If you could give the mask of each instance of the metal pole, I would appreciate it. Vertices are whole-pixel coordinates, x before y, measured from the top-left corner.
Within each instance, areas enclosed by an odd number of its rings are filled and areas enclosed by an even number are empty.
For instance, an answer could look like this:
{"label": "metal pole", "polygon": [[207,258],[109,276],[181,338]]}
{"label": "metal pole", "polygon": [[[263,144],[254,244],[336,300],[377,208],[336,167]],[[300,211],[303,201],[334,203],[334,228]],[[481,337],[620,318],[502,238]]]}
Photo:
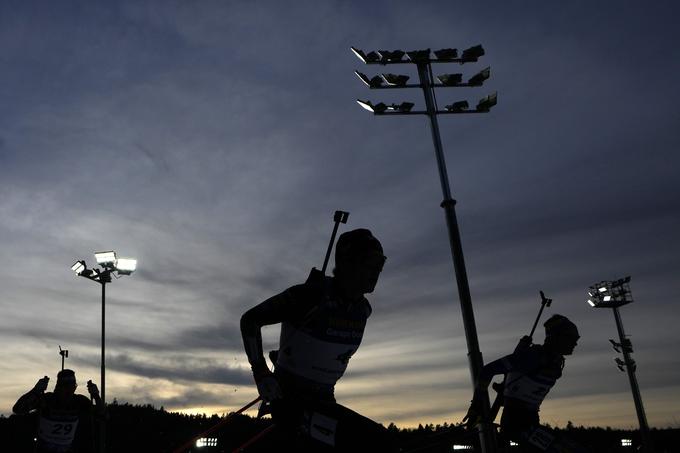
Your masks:
{"label": "metal pole", "polygon": [[[101,377],[100,376],[101,383],[101,403],[104,408],[106,403],[105,394],[105,294],[106,280],[101,280],[102,294],[102,314],[101,319],[102,323],[101,332],[101,371],[100,369]],[[99,422],[100,426],[100,440],[99,444],[101,453],[105,453],[105,441],[106,431],[103,416]]]}
{"label": "metal pole", "polygon": [[102,281],[101,285],[102,291],[102,296],[101,333],[101,368],[100,372],[101,390],[101,398],[103,403],[105,403],[105,337],[105,287],[106,283]]}
{"label": "metal pole", "polygon": [[653,449],[647,421],[635,373],[635,366],[633,361],[630,356],[629,350],[627,344],[623,326],[618,307],[614,306],[613,309],[621,346],[633,396],[637,415],[639,422],[642,441],[642,446],[645,453],[652,453]]}
{"label": "metal pole", "polygon": [[[427,112],[430,122],[441,185],[444,199],[441,205],[445,212],[449,239],[455,272],[467,344],[470,371],[474,390],[483,366],[482,355],[480,351],[467,275],[466,272],[459,230],[455,210],[456,201],[451,196],[448,177],[438,125],[432,85],[430,78],[430,62],[417,64],[419,78],[424,92]],[[494,428],[489,418],[490,412],[488,394],[485,390],[482,394],[482,415],[483,421],[480,425],[479,435],[482,451],[486,453],[495,453],[497,449]]]}

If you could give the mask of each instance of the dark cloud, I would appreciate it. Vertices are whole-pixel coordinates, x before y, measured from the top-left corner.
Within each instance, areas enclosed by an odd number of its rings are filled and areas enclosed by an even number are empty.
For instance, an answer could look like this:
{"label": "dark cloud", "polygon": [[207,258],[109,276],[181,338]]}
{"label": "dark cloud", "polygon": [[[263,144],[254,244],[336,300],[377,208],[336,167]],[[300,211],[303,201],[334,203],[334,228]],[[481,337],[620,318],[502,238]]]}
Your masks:
{"label": "dark cloud", "polygon": [[226,325],[199,327],[183,330],[176,338],[175,343],[190,349],[198,349],[240,351],[243,349],[243,345],[240,332],[239,317],[230,324]]}
{"label": "dark cloud", "polygon": [[[250,371],[239,368],[231,368],[216,361],[188,355],[173,355],[137,358],[127,354],[110,354],[107,359],[107,368],[116,371],[153,379],[162,379],[180,382],[208,383],[232,385],[252,385],[252,375]],[[95,366],[99,365],[99,358],[95,356],[79,358],[77,363]]]}
{"label": "dark cloud", "polygon": [[[149,332],[145,332],[145,337],[138,335],[128,336],[109,330],[106,339],[108,347],[113,350],[140,351],[151,353],[195,352],[200,351],[241,351],[243,347],[238,319],[235,323],[216,326],[195,327],[177,331],[170,336],[159,337],[149,336]],[[81,328],[58,326],[27,326],[23,325],[3,329],[3,335],[32,338],[44,343],[56,343],[68,344],[72,347],[90,347],[99,343],[100,339],[100,333],[98,329],[93,329],[88,326],[87,331]]]}
{"label": "dark cloud", "polygon": [[213,406],[224,407],[223,415],[229,412],[228,407],[244,404],[241,394],[233,391],[225,395],[223,392],[206,390],[201,388],[189,388],[178,393],[177,395],[170,397],[159,396],[154,390],[152,386],[137,385],[128,390],[122,390],[119,394],[115,396],[119,403],[128,402],[132,404],[140,404],[139,401],[144,401],[144,404],[151,404],[157,407],[163,407],[169,410],[175,410],[188,407],[197,408],[208,406]]}

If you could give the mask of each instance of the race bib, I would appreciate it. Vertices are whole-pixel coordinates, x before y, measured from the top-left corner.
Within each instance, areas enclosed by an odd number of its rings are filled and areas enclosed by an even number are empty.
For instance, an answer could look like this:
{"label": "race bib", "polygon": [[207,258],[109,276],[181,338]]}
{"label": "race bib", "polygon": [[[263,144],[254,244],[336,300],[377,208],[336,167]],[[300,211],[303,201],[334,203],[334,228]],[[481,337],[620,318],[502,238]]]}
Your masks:
{"label": "race bib", "polygon": [[39,432],[39,438],[44,442],[53,445],[63,447],[66,449],[71,446],[75,437],[75,433],[78,425],[78,419],[72,420],[52,420],[44,417],[40,417]]}
{"label": "race bib", "polygon": [[[318,339],[285,323],[282,325],[281,343],[286,345],[286,351],[279,354],[276,365],[292,373],[318,383],[330,385],[334,385],[344,373],[347,367],[349,360],[358,348],[360,344],[349,344]],[[334,332],[328,329],[328,336]]]}
{"label": "race bib", "polygon": [[311,437],[328,445],[335,446],[335,436],[338,422],[337,420],[315,412],[311,416],[309,431]]}
{"label": "race bib", "polygon": [[530,444],[542,450],[547,450],[555,439],[554,435],[547,430],[542,428],[538,427],[531,433],[527,439]]}
{"label": "race bib", "polygon": [[554,384],[554,379],[553,381],[535,376],[530,376],[519,373],[509,373],[507,379],[510,384],[506,385],[504,395],[506,397],[512,398],[523,401],[532,407],[538,408]]}

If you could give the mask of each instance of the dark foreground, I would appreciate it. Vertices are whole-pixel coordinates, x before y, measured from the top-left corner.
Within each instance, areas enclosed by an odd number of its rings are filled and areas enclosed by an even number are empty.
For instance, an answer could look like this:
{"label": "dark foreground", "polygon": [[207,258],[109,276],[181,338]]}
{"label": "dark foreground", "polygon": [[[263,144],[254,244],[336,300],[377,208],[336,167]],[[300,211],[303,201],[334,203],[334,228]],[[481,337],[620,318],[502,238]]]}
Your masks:
{"label": "dark foreground", "polygon": [[[170,452],[191,438],[220,422],[221,417],[192,416],[169,412],[148,405],[144,406],[114,403],[109,406],[109,420],[107,428],[107,452]],[[400,429],[393,425],[388,426],[405,450],[421,453],[452,452],[455,445],[474,445],[476,440],[459,425],[420,426],[416,429]],[[570,425],[566,428],[558,430],[578,443],[588,446],[596,453],[631,453],[636,451],[640,441],[637,432],[605,428],[590,428],[574,427]],[[208,453],[231,452],[250,438],[270,425],[270,419],[258,420],[251,417],[238,415],[209,437],[217,439],[217,446],[193,447],[191,451]],[[18,453],[32,451],[36,424],[36,416],[0,417],[0,438],[3,442],[0,451]],[[652,429],[652,436],[657,452],[680,452],[680,429]],[[290,448],[285,448],[283,436],[275,430],[247,449],[247,453],[290,451]],[[78,430],[77,444],[80,452],[90,452],[96,437],[96,427],[84,423]],[[622,439],[632,439],[632,446],[622,446]]]}

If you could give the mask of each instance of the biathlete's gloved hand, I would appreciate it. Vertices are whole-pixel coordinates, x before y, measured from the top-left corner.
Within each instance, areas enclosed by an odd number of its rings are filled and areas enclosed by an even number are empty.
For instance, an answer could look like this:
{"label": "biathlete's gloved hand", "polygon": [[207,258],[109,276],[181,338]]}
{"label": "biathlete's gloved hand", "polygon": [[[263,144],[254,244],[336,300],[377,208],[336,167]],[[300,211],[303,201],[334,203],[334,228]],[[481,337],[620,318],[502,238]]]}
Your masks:
{"label": "biathlete's gloved hand", "polygon": [[44,377],[38,380],[33,389],[34,392],[39,393],[43,393],[47,390],[49,379],[49,377],[45,376]]}
{"label": "biathlete's gloved hand", "polygon": [[91,380],[88,380],[87,384],[87,388],[88,392],[92,398],[96,400],[100,398],[100,396],[98,388]]}
{"label": "biathlete's gloved hand", "polygon": [[479,424],[482,420],[481,400],[475,396],[472,401],[467,413],[463,419],[461,423],[465,424],[468,429],[473,428]]}
{"label": "biathlete's gloved hand", "polygon": [[514,350],[514,353],[516,353],[524,351],[528,349],[532,344],[532,337],[525,335],[519,341],[517,345]]}
{"label": "biathlete's gloved hand", "polygon": [[276,379],[273,374],[268,368],[264,367],[264,369],[253,372],[259,395],[265,401],[269,402],[283,397],[282,391]]}

